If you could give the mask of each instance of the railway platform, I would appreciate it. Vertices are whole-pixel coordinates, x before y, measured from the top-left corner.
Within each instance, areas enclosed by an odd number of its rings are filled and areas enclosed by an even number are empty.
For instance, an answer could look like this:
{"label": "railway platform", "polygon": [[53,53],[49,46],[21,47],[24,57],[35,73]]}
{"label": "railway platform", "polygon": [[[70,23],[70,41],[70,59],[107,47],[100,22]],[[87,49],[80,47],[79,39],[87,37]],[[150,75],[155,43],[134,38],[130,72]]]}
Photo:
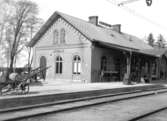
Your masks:
{"label": "railway platform", "polygon": [[147,90],[162,89],[167,87],[161,84],[141,84],[129,85],[125,85],[121,82],[114,82],[112,83],[83,83],[85,84],[78,83],[64,84],[50,83],[46,83],[34,86],[30,86],[30,93],[25,95],[20,95],[16,94],[10,95],[0,96],[0,109],[6,109],[16,107],[33,105],[46,103],[55,102],[55,101],[58,102],[66,100],[70,100],[83,98],[88,97],[106,95],[114,95],[135,92],[145,90]]}
{"label": "railway platform", "polygon": [[[24,95],[12,95],[0,96],[0,115],[4,117],[4,119],[9,119],[9,116],[12,120],[14,118],[18,118],[33,115],[43,114],[48,113],[53,111],[57,111],[67,110],[75,108],[98,104],[106,102],[109,102],[122,100],[130,98],[150,95],[154,94],[156,91],[161,90],[160,92],[167,92],[166,86],[162,84],[143,84],[127,85],[123,85],[122,82],[116,82],[112,83],[99,83],[83,84],[79,83],[67,84],[56,84],[46,83],[30,87],[30,94]],[[31,111],[34,110],[34,112]],[[17,115],[12,115],[15,114]]]}

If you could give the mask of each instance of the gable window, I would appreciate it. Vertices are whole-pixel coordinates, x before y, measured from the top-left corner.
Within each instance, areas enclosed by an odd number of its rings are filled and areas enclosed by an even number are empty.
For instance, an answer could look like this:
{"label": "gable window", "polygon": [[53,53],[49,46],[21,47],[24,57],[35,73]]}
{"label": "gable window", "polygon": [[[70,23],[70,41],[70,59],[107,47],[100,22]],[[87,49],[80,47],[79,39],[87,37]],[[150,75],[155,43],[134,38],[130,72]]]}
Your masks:
{"label": "gable window", "polygon": [[80,74],[81,72],[81,59],[77,54],[75,57],[74,55],[73,62],[73,74]]}
{"label": "gable window", "polygon": [[58,74],[62,74],[63,62],[62,57],[61,56],[57,56],[56,58],[55,69],[55,73]]}
{"label": "gable window", "polygon": [[101,69],[102,71],[106,71],[107,69],[107,60],[106,56],[103,56],[101,59]]}
{"label": "gable window", "polygon": [[58,42],[58,37],[59,35],[58,30],[54,30],[53,35],[53,44],[57,44]]}
{"label": "gable window", "polygon": [[65,43],[65,29],[63,27],[60,31],[60,43]]}

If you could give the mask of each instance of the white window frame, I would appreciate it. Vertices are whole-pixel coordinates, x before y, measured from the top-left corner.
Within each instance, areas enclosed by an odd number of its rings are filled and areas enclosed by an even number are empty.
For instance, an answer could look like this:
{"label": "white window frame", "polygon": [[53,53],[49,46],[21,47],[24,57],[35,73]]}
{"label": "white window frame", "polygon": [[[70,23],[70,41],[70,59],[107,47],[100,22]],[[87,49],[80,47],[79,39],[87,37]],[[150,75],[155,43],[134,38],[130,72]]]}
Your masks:
{"label": "white window frame", "polygon": [[77,55],[76,54],[73,58],[73,74],[81,75],[79,74],[81,74],[81,57]]}

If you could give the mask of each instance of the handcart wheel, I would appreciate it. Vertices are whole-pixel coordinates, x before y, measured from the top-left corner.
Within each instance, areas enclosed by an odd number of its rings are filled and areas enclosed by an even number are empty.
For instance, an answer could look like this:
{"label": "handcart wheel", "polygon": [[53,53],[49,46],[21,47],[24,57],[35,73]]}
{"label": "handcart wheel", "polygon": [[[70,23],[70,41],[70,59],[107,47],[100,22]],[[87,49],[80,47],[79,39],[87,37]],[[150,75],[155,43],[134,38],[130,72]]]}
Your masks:
{"label": "handcart wheel", "polygon": [[10,91],[11,89],[11,88],[9,84],[3,84],[1,85],[0,86],[0,95],[4,95],[3,94]]}

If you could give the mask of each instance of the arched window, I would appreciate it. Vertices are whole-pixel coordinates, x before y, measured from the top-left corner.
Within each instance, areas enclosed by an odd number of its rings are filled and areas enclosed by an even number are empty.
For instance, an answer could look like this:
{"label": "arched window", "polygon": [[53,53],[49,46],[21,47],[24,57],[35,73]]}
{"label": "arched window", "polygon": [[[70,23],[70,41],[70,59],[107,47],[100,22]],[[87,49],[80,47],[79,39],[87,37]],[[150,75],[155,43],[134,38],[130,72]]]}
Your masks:
{"label": "arched window", "polygon": [[60,32],[60,43],[65,43],[65,29],[63,27]]}
{"label": "arched window", "polygon": [[103,56],[101,59],[101,70],[106,71],[107,69],[107,60],[106,56]]}
{"label": "arched window", "polygon": [[59,35],[58,30],[54,30],[53,35],[53,44],[57,44],[58,42],[58,37]]}
{"label": "arched window", "polygon": [[73,62],[73,74],[80,74],[81,72],[81,59],[77,54],[75,57],[74,55]]}
{"label": "arched window", "polygon": [[55,71],[56,74],[62,74],[63,62],[62,58],[59,56],[56,57]]}

